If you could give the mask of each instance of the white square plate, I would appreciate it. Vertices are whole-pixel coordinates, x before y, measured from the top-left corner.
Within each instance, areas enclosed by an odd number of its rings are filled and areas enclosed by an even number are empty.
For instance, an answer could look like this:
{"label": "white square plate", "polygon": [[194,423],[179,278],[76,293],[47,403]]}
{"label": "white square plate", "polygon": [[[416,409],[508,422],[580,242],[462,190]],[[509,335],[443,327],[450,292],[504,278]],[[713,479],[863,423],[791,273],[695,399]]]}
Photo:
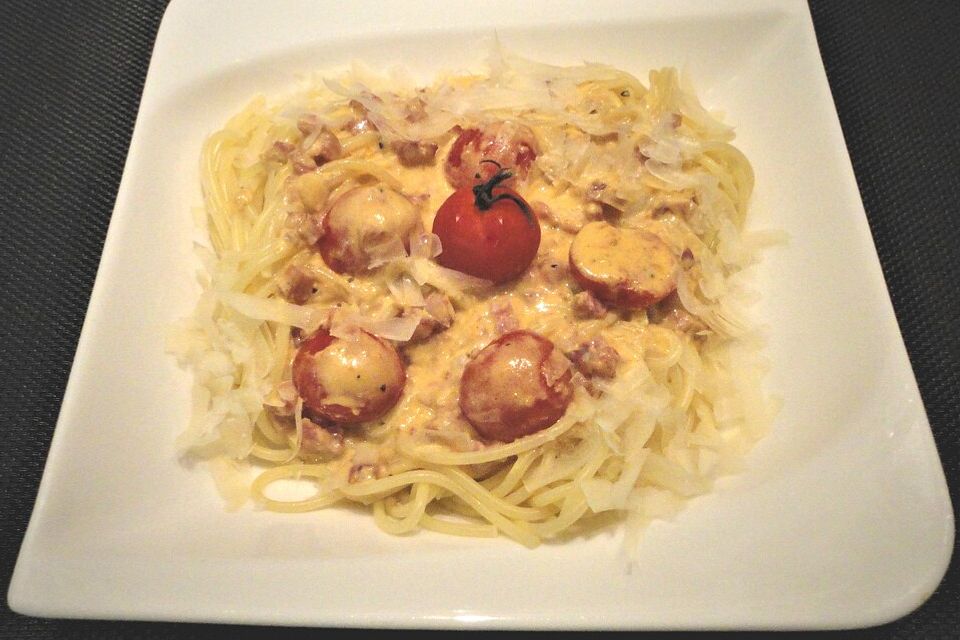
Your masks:
{"label": "white square plate", "polygon": [[[351,626],[569,628],[844,627],[882,623],[913,610],[936,588],[951,554],[954,524],[944,477],[883,279],[827,84],[806,4],[799,1],[588,3],[449,2],[383,3],[367,0],[277,3],[175,0],[162,21],[103,257],[33,516],[8,594],[11,608],[32,615]],[[195,299],[191,209],[200,203],[197,166],[201,141],[256,92],[273,93],[292,85],[298,73],[335,67],[360,58],[376,68],[400,63],[426,78],[442,68],[479,67],[483,40],[496,32],[507,49],[557,65],[600,60],[638,73],[664,64],[688,68],[706,105],[724,109],[759,177],[753,208],[756,224],[787,230],[791,243],[768,254],[760,278],[773,370],[768,386],[785,401],[774,431],[752,452],[746,472],[721,482],[714,493],[694,501],[674,521],[654,524],[641,544],[639,564],[628,571],[617,530],[530,551],[506,540],[462,540],[424,533],[402,539],[381,534],[365,514],[340,510],[292,516],[249,510],[227,514],[205,472],[178,463],[172,441],[188,418],[189,379],[163,351],[164,328],[190,312]]]}

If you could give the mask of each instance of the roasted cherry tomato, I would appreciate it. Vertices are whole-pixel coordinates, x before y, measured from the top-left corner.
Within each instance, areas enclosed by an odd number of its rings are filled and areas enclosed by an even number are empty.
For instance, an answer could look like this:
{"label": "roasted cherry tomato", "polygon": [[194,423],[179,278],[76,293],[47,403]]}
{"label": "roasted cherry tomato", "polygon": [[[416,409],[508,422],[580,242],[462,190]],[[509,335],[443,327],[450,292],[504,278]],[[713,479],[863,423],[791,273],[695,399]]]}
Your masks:
{"label": "roasted cherry tomato", "polygon": [[564,415],[573,395],[572,374],[569,362],[549,339],[529,331],[519,330],[505,334],[484,348],[466,365],[461,379],[459,401],[461,411],[482,438],[508,442],[551,426]]}
{"label": "roasted cherry tomato", "polygon": [[405,385],[406,376],[402,361],[393,346],[368,332],[359,329],[341,338],[332,336],[325,330],[318,331],[300,346],[292,365],[293,382],[307,409],[314,414],[340,424],[350,424],[364,422],[380,417],[395,405]]}
{"label": "roasted cherry tomato", "polygon": [[500,284],[520,276],[528,267],[536,255],[540,244],[541,230],[535,214],[527,202],[513,190],[497,185],[513,176],[509,170],[501,169],[486,182],[470,188],[457,189],[441,206],[434,219],[432,231],[441,239],[442,251],[436,260],[443,266]]}

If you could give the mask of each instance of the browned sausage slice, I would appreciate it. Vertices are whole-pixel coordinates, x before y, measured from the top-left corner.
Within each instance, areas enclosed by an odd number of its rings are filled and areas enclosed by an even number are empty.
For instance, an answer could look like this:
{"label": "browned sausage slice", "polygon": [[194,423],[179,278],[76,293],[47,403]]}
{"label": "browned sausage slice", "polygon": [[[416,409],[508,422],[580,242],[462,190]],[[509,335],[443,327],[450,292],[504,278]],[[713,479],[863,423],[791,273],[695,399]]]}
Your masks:
{"label": "browned sausage slice", "polygon": [[572,375],[569,363],[551,341],[533,332],[520,330],[505,334],[480,351],[466,366],[461,380],[459,400],[461,411],[482,438],[508,442],[549,427],[562,417],[571,401],[573,392]]}
{"label": "browned sausage slice", "polygon": [[[525,178],[537,155],[536,140],[531,130],[525,126],[504,122],[488,125],[482,129],[469,127],[461,132],[449,151],[445,165],[445,174],[450,184],[456,189],[471,187],[492,177],[498,170],[497,166],[508,169],[521,180]],[[488,159],[498,164],[481,162]]]}
{"label": "browned sausage slice", "polygon": [[669,246],[656,235],[643,230],[618,227],[605,222],[591,222],[583,227],[571,243],[569,259],[572,274],[578,283],[606,304],[628,309],[642,309],[668,296],[676,287],[676,279],[679,262]]}
{"label": "browned sausage slice", "polygon": [[392,345],[366,331],[358,330],[343,338],[332,337],[327,331],[321,330],[303,343],[296,354],[292,368],[293,382],[306,407],[313,413],[340,424],[351,424],[369,421],[381,416],[396,404],[404,387],[406,376],[402,361]]}
{"label": "browned sausage slice", "polygon": [[395,239],[406,244],[410,235],[421,223],[416,207],[408,198],[384,185],[377,184],[357,187],[344,193],[336,199],[327,212],[323,222],[324,233],[316,245],[328,266],[339,273],[357,273],[369,267],[372,248]]}

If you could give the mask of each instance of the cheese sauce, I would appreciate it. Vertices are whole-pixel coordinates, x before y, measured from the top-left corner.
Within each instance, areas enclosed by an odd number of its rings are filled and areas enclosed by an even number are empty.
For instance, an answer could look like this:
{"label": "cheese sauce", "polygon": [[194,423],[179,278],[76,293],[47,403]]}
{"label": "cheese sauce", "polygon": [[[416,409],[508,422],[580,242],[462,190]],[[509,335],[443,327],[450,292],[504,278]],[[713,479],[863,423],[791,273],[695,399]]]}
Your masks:
{"label": "cheese sauce", "polygon": [[[196,371],[195,416],[180,443],[196,456],[243,461],[258,473],[249,493],[261,506],[275,511],[309,511],[345,501],[368,505],[381,529],[400,534],[423,528],[461,536],[507,535],[528,547],[619,513],[639,527],[702,491],[739,459],[770,422],[776,406],[759,391],[762,367],[740,306],[740,274],[756,260],[756,247],[741,230],[754,180],[749,163],[731,143],[733,131],[708,113],[673,69],[651,71],[648,83],[602,64],[562,69],[504,55],[488,74],[440,78],[431,86],[415,87],[357,70],[340,78],[311,83],[279,104],[256,100],[205,143],[202,176],[211,245],[204,296],[193,319],[183,326],[175,350]],[[512,168],[509,185],[525,200],[540,226],[540,244],[532,262],[517,279],[498,285],[441,266],[442,244],[431,232],[437,210],[458,187]],[[275,480],[313,478],[319,493],[305,500],[267,495]]]}

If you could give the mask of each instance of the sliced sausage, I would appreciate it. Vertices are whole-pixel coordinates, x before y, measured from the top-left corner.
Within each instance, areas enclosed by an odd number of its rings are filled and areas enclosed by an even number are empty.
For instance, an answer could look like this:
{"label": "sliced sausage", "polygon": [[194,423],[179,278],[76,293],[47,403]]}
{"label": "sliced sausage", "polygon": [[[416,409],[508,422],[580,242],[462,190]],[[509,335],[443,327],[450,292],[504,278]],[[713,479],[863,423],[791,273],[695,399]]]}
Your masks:
{"label": "sliced sausage", "polygon": [[323,329],[301,344],[293,363],[293,382],[306,407],[310,412],[339,424],[352,424],[370,421],[383,415],[397,403],[405,384],[406,376],[402,361],[393,346],[368,332],[359,329],[342,338],[333,337]]}
{"label": "sliced sausage", "polygon": [[490,160],[509,170],[521,180],[525,179],[537,155],[536,139],[528,127],[502,122],[479,128],[468,128],[461,132],[449,151],[445,165],[445,174],[449,182],[455,189],[471,187],[492,177],[498,170],[496,165],[483,160]]}
{"label": "sliced sausage", "polygon": [[421,223],[416,207],[411,201],[401,194],[386,186],[378,184],[356,187],[339,196],[327,211],[323,224],[323,235],[317,243],[318,248],[328,266],[339,273],[357,273],[367,268],[370,262],[372,249],[393,240],[401,240],[406,246],[409,237]]}
{"label": "sliced sausage", "polygon": [[571,273],[579,284],[606,304],[628,309],[642,309],[668,296],[676,287],[676,278],[679,262],[669,246],[654,234],[642,230],[617,227],[605,222],[591,222],[582,228],[571,244],[569,255]]}
{"label": "sliced sausage", "polygon": [[459,402],[462,413],[482,438],[508,442],[549,427],[563,416],[572,398],[573,391],[571,365],[550,340],[530,331],[520,330],[503,335],[479,352],[465,367],[460,386]]}

